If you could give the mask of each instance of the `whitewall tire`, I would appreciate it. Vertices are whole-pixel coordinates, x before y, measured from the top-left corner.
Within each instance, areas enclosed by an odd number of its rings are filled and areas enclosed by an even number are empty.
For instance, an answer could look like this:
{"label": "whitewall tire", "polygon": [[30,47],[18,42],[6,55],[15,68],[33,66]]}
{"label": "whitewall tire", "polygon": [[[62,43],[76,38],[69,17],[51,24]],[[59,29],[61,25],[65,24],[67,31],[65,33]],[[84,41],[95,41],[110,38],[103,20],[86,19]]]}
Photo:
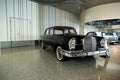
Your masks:
{"label": "whitewall tire", "polygon": [[58,46],[56,50],[56,56],[59,61],[63,61],[64,60],[64,56],[62,51],[62,47]]}

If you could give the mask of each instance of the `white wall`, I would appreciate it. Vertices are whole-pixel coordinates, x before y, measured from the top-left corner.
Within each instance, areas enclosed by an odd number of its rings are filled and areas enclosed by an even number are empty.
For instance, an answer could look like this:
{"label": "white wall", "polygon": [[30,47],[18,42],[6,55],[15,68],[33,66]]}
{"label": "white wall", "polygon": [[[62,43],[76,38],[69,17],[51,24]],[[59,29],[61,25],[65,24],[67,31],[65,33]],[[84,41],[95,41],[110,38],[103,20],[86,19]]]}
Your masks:
{"label": "white wall", "polygon": [[[0,0],[0,24],[1,22],[0,27],[0,39],[1,41],[6,40],[7,40],[8,37],[7,36],[8,33],[6,32],[8,32],[7,27],[8,23],[6,22],[7,18],[6,13],[6,6],[5,2],[6,4],[5,0]],[[3,33],[5,34],[2,34]]]}
{"label": "white wall", "polygon": [[120,19],[120,2],[116,2],[118,3],[111,3],[97,6],[90,8],[86,10],[84,10],[81,12],[80,19],[80,23],[79,21],[80,25],[80,32],[83,32],[81,33],[79,34],[85,34],[90,31],[107,31],[107,29],[102,28],[98,28],[94,26],[90,26],[84,25],[84,23],[98,20],[114,19]]}
{"label": "white wall", "polygon": [[78,34],[79,32],[79,17],[73,14],[60,9],[47,5],[43,4],[40,4],[39,9],[40,15],[39,19],[40,17],[40,24],[39,22],[40,28],[40,34],[41,36],[44,32],[44,31],[47,27],[58,26],[58,25],[65,26],[70,26],[74,27],[77,31]]}
{"label": "white wall", "polygon": [[99,29],[97,27],[93,26],[85,25],[84,23],[86,10],[83,10],[81,13],[80,18],[79,16],[80,19],[80,23],[79,21],[80,27],[80,34],[82,35],[86,35],[86,33],[93,31],[98,31]]}
{"label": "white wall", "polygon": [[118,3],[111,3],[98,6],[93,7],[86,10],[85,15],[85,21],[83,22],[88,22],[98,20],[112,19],[120,19],[120,2],[116,2]]}
{"label": "white wall", "polygon": [[84,10],[80,13],[79,20],[80,30],[79,28],[80,32],[79,30],[80,35],[84,35],[85,34],[84,23],[85,14],[85,10]]}
{"label": "white wall", "polygon": [[[37,39],[37,36],[36,36],[38,32],[38,12],[36,11],[40,10],[38,8],[40,7],[38,7],[39,5],[35,3],[28,0],[0,0],[0,20],[1,24],[0,29],[1,34],[0,35],[0,41],[13,41],[28,40],[32,40]],[[27,23],[28,22],[30,23]]]}
{"label": "white wall", "polygon": [[97,27],[93,26],[84,25],[84,35],[86,35],[86,33],[93,31],[99,31],[99,29]]}
{"label": "white wall", "polygon": [[47,27],[55,26],[56,25],[73,26],[76,28],[78,33],[79,33],[79,26],[78,17],[72,14],[60,9],[50,6],[42,4],[38,4],[30,1],[31,0],[0,0],[0,24],[1,22],[0,29],[0,41],[13,41],[30,40],[39,40],[40,35],[42,35],[44,31]]}

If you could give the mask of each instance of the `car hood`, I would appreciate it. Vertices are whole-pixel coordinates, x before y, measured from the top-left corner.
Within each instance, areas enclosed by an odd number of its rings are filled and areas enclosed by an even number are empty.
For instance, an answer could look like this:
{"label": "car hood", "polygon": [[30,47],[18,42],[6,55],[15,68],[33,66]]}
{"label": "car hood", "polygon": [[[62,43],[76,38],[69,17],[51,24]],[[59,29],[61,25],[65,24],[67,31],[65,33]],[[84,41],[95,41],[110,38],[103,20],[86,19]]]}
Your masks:
{"label": "car hood", "polygon": [[[63,34],[65,35],[61,34],[62,35],[58,35],[69,39],[74,38],[76,38],[78,40],[82,39],[87,35],[82,35],[70,34]],[[95,37],[98,41],[99,39],[102,40],[100,39],[104,37],[96,36],[92,36]]]}

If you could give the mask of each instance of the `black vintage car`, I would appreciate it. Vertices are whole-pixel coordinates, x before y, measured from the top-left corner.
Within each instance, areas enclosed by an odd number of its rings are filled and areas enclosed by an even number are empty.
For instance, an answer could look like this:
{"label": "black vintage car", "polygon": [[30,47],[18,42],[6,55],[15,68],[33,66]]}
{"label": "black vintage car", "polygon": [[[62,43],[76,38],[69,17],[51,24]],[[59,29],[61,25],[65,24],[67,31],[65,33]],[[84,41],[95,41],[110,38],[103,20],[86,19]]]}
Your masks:
{"label": "black vintage car", "polygon": [[63,26],[53,26],[55,27],[50,27],[46,29],[44,35],[40,37],[41,46],[44,50],[47,46],[52,46],[56,51],[56,55],[57,59],[61,61],[64,60],[69,57],[73,57],[88,56],[99,55],[97,54],[105,53],[106,58],[107,57],[110,57],[108,48],[107,43],[107,42],[103,37],[93,36],[95,37],[82,35],[77,35],[76,31],[73,27]]}

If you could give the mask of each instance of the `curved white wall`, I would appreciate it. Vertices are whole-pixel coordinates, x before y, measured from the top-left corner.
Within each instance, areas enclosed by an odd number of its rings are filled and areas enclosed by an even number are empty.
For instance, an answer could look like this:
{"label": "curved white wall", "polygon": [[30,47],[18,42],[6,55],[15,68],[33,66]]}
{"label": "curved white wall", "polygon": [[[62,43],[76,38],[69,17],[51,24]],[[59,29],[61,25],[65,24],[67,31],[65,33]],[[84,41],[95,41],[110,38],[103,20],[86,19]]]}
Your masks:
{"label": "curved white wall", "polygon": [[85,13],[85,17],[84,22],[88,22],[98,20],[112,19],[118,19],[119,18],[120,20],[120,2],[116,2],[118,3],[111,3],[98,6],[93,7],[86,10]]}

